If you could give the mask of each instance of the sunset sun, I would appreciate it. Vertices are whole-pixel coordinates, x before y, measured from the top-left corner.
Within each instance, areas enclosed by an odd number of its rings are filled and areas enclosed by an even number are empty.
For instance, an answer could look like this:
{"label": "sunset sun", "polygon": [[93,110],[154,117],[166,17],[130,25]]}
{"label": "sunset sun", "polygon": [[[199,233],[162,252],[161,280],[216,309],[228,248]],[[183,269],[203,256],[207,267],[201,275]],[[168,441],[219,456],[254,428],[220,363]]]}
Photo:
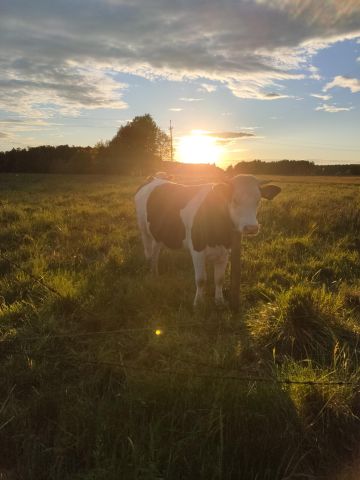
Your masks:
{"label": "sunset sun", "polygon": [[217,144],[216,139],[208,135],[207,132],[197,130],[193,130],[191,135],[181,137],[177,149],[179,161],[186,163],[210,163],[208,164],[218,163],[221,159],[224,148]]}

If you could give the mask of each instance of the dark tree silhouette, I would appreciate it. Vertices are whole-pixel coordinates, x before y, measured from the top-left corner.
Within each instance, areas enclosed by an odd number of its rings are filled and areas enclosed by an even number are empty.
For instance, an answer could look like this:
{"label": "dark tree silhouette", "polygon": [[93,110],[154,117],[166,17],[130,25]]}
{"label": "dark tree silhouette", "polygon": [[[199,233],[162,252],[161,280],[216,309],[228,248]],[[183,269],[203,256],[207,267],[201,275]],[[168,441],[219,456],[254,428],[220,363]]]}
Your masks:
{"label": "dark tree silhouette", "polygon": [[168,136],[159,128],[149,113],[144,115],[136,117],[130,122],[120,128],[115,136],[110,142],[108,148],[108,167],[110,171],[118,173],[129,173],[142,174],[150,172],[159,167],[161,160],[165,160],[168,153],[170,141]]}

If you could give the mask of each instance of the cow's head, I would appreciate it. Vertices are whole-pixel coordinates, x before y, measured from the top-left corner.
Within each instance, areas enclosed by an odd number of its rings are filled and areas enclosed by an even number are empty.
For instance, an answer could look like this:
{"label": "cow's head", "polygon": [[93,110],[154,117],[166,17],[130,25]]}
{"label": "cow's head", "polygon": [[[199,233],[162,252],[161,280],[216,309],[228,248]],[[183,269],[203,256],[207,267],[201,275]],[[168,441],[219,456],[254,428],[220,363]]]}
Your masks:
{"label": "cow's head", "polygon": [[265,184],[269,182],[259,180],[253,176],[249,175],[237,175],[228,182],[230,187],[228,191],[229,195],[229,213],[236,230],[245,234],[257,234],[259,230],[259,224],[256,216],[259,203],[261,198],[265,198],[269,200],[273,199],[281,190],[278,186]]}

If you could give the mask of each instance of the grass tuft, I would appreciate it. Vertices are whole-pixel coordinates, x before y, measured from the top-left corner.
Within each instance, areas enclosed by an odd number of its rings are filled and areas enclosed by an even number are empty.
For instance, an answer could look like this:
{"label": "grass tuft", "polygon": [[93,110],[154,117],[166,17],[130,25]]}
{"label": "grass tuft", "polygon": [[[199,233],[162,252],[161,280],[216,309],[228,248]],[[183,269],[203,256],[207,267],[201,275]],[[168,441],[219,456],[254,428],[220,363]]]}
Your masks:
{"label": "grass tuft", "polygon": [[299,360],[309,358],[322,359],[328,359],[336,344],[345,342],[351,339],[351,332],[346,330],[342,325],[343,308],[342,297],[329,294],[324,288],[318,289],[304,285],[296,285],[288,290],[279,293],[275,301],[265,304],[257,311],[251,312],[249,322],[252,334],[257,345],[271,352],[275,351],[277,355],[293,357]]}

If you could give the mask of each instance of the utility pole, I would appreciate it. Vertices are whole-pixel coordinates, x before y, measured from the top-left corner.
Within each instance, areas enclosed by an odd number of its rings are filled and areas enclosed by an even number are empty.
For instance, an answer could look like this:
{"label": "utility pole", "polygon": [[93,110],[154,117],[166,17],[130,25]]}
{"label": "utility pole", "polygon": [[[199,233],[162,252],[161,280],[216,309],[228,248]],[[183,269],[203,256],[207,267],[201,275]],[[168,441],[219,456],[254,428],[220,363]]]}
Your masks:
{"label": "utility pole", "polygon": [[171,161],[173,161],[173,136],[172,131],[173,133],[173,127],[170,119],[170,125],[169,129],[170,133],[170,147]]}

